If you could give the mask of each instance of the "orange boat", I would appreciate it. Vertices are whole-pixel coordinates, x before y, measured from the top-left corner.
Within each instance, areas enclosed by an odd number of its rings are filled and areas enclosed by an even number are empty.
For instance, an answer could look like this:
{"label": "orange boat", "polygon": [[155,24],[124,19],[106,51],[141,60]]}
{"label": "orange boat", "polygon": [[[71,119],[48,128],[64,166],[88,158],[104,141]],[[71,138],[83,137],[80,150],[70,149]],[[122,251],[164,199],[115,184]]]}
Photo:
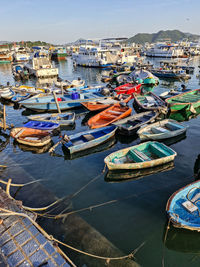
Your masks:
{"label": "orange boat", "polygon": [[17,128],[13,128],[10,133],[11,138],[12,137],[18,142],[25,145],[40,147],[48,144],[51,140],[50,133],[46,131],[42,130],[35,129],[23,127],[19,127]]}
{"label": "orange boat", "polygon": [[121,94],[121,97],[113,98],[115,99],[110,98],[97,101],[81,103],[84,107],[85,107],[90,111],[96,111],[103,110],[107,108],[108,108],[114,104],[116,104],[120,102],[118,101],[122,102],[127,103],[131,100],[132,96],[131,95]]}
{"label": "orange boat", "polygon": [[126,117],[130,115],[133,109],[127,106],[123,106],[120,104],[115,104],[110,107],[96,115],[89,119],[88,123],[89,127],[93,129],[97,128],[104,127],[116,121]]}

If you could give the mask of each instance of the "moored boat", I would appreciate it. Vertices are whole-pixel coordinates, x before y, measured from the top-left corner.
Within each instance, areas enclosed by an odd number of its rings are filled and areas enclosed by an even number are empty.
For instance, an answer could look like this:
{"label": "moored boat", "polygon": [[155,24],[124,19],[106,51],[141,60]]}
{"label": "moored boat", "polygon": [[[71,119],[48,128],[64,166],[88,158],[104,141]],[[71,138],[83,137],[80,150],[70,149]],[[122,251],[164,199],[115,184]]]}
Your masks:
{"label": "moored boat", "polygon": [[147,94],[143,95],[134,95],[134,102],[133,104],[135,109],[139,112],[143,111],[156,110],[167,110],[167,106],[165,102],[152,92],[148,92]]}
{"label": "moored boat", "polygon": [[138,94],[141,92],[141,88],[142,84],[127,83],[122,85],[121,85],[115,88],[115,92],[118,94],[130,94],[132,95],[133,93]]}
{"label": "moored boat", "polygon": [[[98,93],[91,93],[79,94],[73,93],[70,95],[57,95],[57,100],[59,104],[59,106],[61,110],[65,110],[73,108],[80,107],[82,102],[86,102],[105,98],[104,96]],[[33,110],[40,111],[57,111],[57,106],[54,97],[51,95],[47,96],[30,98],[24,101],[20,101],[20,104],[26,108]]]}
{"label": "moored boat", "polygon": [[148,112],[144,112],[130,116],[116,122],[114,122],[114,125],[117,125],[120,133],[126,135],[132,135],[136,134],[138,129],[145,124],[149,123],[155,120],[159,113],[154,111],[146,111]]}
{"label": "moored boat", "polygon": [[189,111],[193,113],[196,113],[195,108],[196,110],[199,106],[200,108],[200,89],[195,89],[197,90],[194,90],[180,94],[176,96],[171,97],[167,99],[166,98],[166,102],[170,107],[171,111],[174,112],[185,109],[187,111]]}
{"label": "moored boat", "polygon": [[121,94],[120,97],[115,97],[114,99],[110,97],[106,99],[90,102],[80,103],[90,111],[96,111],[103,110],[110,107],[111,106],[117,103],[122,102],[127,103],[131,100],[132,96],[131,95]]}
{"label": "moored boat", "polygon": [[138,130],[138,132],[137,132],[141,140],[162,140],[175,137],[184,134],[188,128],[183,125],[179,123],[174,120],[168,119],[166,119],[161,121],[145,126]]}
{"label": "moored boat", "polygon": [[23,127],[19,127],[17,128],[13,128],[10,133],[11,138],[12,137],[18,142],[25,145],[39,147],[47,145],[51,140],[50,133],[46,131],[42,130],[34,129]]}
{"label": "moored boat", "polygon": [[73,112],[65,112],[63,113],[48,113],[35,115],[31,115],[27,117],[30,120],[42,121],[56,123],[60,125],[61,126],[66,126],[74,124],[75,120],[75,113]]}
{"label": "moored boat", "polygon": [[89,127],[93,129],[107,126],[112,123],[116,121],[126,117],[130,115],[132,111],[132,110],[130,107],[119,104],[115,104],[101,112],[89,119],[88,123]]}
{"label": "moored boat", "polygon": [[140,169],[152,167],[167,163],[168,162],[173,161],[177,153],[173,150],[165,145],[161,143],[153,141],[149,141],[141,144],[123,149],[110,154],[104,160],[104,161],[110,171],[111,170]]}
{"label": "moored boat", "polygon": [[200,231],[200,219],[199,212],[200,204],[199,206],[200,200],[200,181],[196,181],[194,182],[189,184],[182,188],[181,188],[174,193],[172,195],[169,199],[166,206],[166,211],[170,220],[176,228],[177,227],[184,228],[189,230],[193,230]]}
{"label": "moored boat", "polygon": [[90,130],[65,137],[64,135],[63,143],[64,147],[71,153],[79,152],[84,150],[89,149],[96,146],[101,144],[105,142],[109,139],[114,136],[117,129],[117,127],[115,126],[108,126],[100,129]]}
{"label": "moored boat", "polygon": [[35,129],[48,131],[52,131],[58,128],[59,126],[59,124],[50,122],[42,121],[28,121],[25,125],[24,123],[24,127],[29,128]]}

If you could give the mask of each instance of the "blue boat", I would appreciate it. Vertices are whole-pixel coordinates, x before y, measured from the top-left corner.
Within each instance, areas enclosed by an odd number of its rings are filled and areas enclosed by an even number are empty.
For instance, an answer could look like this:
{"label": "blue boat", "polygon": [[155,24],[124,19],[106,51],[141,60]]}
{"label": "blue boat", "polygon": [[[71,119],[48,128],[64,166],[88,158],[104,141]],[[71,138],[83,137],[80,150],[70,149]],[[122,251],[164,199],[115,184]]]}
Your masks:
{"label": "blue boat", "polygon": [[169,199],[167,203],[166,210],[170,220],[174,225],[176,227],[184,228],[186,229],[200,231],[200,218],[199,214],[200,204],[200,181],[196,181],[180,189],[173,194]]}
{"label": "blue boat", "polygon": [[39,121],[31,121],[27,122],[25,125],[24,123],[24,127],[29,128],[36,129],[40,130],[51,131],[58,128],[60,125],[56,123],[49,122]]}
{"label": "blue boat", "polygon": [[105,142],[109,139],[114,136],[117,129],[117,127],[115,126],[108,126],[106,127],[93,130],[90,130],[82,132],[72,135],[64,137],[63,145],[71,154],[73,153],[82,151],[96,146],[101,144]]}
{"label": "blue boat", "polygon": [[[57,99],[61,110],[65,110],[82,106],[81,103],[83,102],[94,101],[106,98],[106,97],[99,93],[77,93],[75,92],[70,94],[64,95],[57,95]],[[51,94],[50,96],[38,97],[29,98],[29,99],[22,101],[19,102],[22,106],[28,109],[39,111],[57,111],[57,108],[56,103],[54,98]]]}

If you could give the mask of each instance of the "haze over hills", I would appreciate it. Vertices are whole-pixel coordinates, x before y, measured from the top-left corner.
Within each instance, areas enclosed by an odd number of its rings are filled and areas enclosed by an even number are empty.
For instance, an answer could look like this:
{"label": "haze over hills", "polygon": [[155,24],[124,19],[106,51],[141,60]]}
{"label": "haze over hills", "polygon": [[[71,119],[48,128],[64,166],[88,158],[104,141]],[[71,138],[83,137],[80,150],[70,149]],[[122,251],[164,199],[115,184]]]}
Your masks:
{"label": "haze over hills", "polygon": [[130,43],[135,43],[144,44],[145,42],[152,43],[163,40],[164,39],[169,39],[173,42],[175,42],[183,39],[187,39],[190,41],[194,41],[199,39],[200,37],[200,35],[193,34],[189,33],[185,33],[178,30],[173,30],[161,31],[163,30],[159,31],[160,32],[150,34],[146,33],[139,33],[134,36],[130,38],[125,42]]}

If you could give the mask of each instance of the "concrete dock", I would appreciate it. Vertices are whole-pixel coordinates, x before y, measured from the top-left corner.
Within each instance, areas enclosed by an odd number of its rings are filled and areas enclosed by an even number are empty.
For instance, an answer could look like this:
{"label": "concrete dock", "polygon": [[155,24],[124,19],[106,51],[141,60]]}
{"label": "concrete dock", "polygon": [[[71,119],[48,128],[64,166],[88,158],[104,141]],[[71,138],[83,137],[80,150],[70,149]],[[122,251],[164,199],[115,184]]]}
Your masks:
{"label": "concrete dock", "polygon": [[[24,217],[13,215],[7,216],[0,216],[0,266],[22,267],[25,266],[37,266],[54,267],[58,266],[63,267],[68,267],[70,266],[59,252],[56,246],[43,235],[33,224],[29,219]],[[7,209],[14,212],[20,213],[24,213],[28,215],[35,221],[36,217],[33,213],[26,212],[22,207],[22,203],[20,201],[16,201],[8,197],[8,195],[0,187],[0,209],[0,213],[3,213],[1,209]]]}

